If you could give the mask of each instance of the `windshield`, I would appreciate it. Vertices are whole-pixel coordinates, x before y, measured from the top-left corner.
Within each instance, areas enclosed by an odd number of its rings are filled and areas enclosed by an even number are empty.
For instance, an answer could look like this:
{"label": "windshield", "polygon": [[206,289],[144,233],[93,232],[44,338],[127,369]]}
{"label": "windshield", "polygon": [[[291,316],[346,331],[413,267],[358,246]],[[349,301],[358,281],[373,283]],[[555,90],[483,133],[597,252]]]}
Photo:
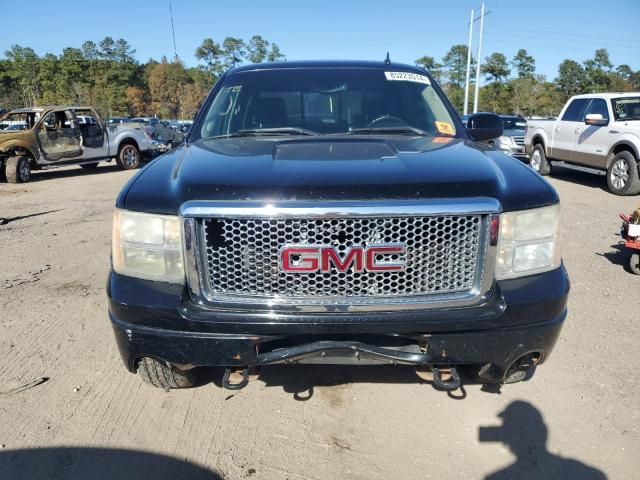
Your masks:
{"label": "windshield", "polygon": [[640,120],[640,97],[628,97],[613,99],[612,103],[615,119],[620,121],[629,120]]}
{"label": "windshield", "polygon": [[210,105],[200,131],[201,138],[218,137],[246,133],[310,135],[327,134],[371,133],[456,136],[456,127],[443,101],[431,84],[427,76],[411,72],[387,71],[371,68],[310,68],[306,69],[281,69],[240,72],[227,76]]}
{"label": "windshield", "polygon": [[525,119],[521,117],[501,117],[503,122],[503,126],[504,130],[525,130],[527,124]]}

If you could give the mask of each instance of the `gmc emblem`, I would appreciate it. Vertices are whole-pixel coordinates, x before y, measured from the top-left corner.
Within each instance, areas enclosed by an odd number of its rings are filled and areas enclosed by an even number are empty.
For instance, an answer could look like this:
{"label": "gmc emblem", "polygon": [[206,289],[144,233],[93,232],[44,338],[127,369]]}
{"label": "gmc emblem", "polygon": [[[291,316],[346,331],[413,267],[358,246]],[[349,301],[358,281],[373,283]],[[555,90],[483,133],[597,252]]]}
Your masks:
{"label": "gmc emblem", "polygon": [[377,244],[366,246],[357,246],[349,247],[342,257],[334,247],[322,245],[306,245],[302,244],[286,245],[280,250],[280,266],[285,273],[329,273],[334,269],[339,272],[346,272],[350,270],[357,272],[399,272],[404,270],[404,260],[398,261],[385,260],[384,257],[405,255],[406,249],[406,244]]}

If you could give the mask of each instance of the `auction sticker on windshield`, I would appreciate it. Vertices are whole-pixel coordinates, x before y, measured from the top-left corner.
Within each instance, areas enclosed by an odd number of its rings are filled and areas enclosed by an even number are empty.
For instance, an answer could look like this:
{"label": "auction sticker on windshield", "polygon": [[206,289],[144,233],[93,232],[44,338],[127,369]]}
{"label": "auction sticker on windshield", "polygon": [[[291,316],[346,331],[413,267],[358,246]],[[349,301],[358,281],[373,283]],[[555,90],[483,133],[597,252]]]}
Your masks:
{"label": "auction sticker on windshield", "polygon": [[430,79],[426,76],[410,72],[405,72],[401,71],[397,72],[391,72],[385,71],[385,76],[387,80],[406,81],[415,82],[430,85]]}

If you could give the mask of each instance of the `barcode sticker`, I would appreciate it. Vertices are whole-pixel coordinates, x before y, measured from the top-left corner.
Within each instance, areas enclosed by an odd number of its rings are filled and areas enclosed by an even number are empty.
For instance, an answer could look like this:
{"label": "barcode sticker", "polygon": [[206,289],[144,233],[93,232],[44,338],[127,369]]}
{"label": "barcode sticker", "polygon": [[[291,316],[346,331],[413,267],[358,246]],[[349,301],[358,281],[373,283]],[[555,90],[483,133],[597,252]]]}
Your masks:
{"label": "barcode sticker", "polygon": [[430,85],[430,81],[428,77],[420,74],[409,72],[405,72],[401,71],[391,72],[385,71],[385,76],[387,80],[396,81],[407,81],[420,83]]}

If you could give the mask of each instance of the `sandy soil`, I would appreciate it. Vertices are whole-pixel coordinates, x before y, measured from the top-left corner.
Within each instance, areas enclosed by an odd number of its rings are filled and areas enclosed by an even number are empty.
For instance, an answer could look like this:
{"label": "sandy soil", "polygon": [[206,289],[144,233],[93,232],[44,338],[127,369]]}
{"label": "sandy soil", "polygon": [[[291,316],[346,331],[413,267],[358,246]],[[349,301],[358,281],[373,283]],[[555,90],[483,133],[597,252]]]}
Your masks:
{"label": "sandy soil", "polygon": [[[90,174],[77,168],[35,174],[34,182],[24,185],[0,184],[0,398],[0,479],[200,478],[315,479],[482,478],[637,478],[640,467],[640,376],[637,365],[640,336],[640,278],[625,271],[626,254],[617,251],[618,213],[631,211],[640,198],[620,198],[603,191],[603,178],[564,171],[551,180],[562,197],[564,256],[573,284],[569,316],[555,352],[530,382],[506,386],[499,392],[470,384],[463,399],[452,398],[417,379],[411,368],[272,367],[264,370],[261,379],[236,394],[208,384],[195,389],[167,393],[148,387],[122,367],[106,313],[105,283],[109,264],[111,216],[115,195],[131,175],[106,164]],[[22,391],[11,390],[44,376],[47,382]]]}

